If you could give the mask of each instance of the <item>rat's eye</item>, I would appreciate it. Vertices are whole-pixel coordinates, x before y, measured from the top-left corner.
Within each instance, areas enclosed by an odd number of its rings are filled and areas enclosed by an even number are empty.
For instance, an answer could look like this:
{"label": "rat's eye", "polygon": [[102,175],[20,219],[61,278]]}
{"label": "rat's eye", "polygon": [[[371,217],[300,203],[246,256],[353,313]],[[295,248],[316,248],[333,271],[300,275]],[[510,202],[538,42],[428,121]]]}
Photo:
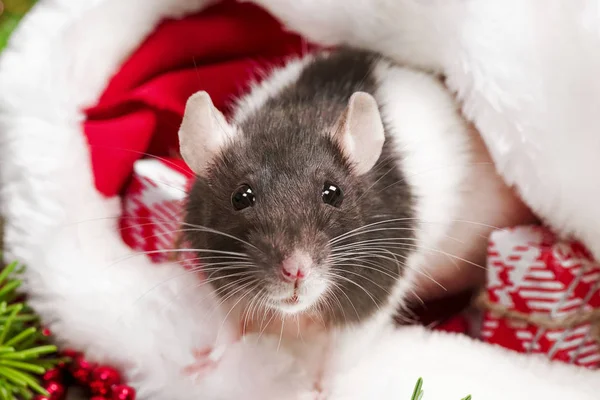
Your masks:
{"label": "rat's eye", "polygon": [[232,195],[231,200],[232,205],[235,210],[238,211],[254,205],[255,201],[255,196],[252,189],[249,185],[244,184],[237,189]]}
{"label": "rat's eye", "polygon": [[336,185],[327,181],[324,185],[322,192],[322,198],[325,203],[335,207],[340,207],[343,201],[343,193],[341,189]]}

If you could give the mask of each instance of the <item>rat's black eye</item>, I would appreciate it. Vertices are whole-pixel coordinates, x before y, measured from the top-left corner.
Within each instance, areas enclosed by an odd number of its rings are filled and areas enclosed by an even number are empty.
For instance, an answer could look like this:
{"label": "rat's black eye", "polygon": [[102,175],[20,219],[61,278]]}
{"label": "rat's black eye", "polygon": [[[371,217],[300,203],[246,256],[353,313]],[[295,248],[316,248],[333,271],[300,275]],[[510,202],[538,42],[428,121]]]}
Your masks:
{"label": "rat's black eye", "polygon": [[322,198],[325,203],[335,207],[340,207],[343,201],[343,193],[341,189],[336,185],[327,181],[324,185],[322,193]]}
{"label": "rat's black eye", "polygon": [[231,201],[233,208],[237,211],[241,210],[254,205],[255,201],[255,196],[251,187],[245,184],[241,186],[232,194]]}

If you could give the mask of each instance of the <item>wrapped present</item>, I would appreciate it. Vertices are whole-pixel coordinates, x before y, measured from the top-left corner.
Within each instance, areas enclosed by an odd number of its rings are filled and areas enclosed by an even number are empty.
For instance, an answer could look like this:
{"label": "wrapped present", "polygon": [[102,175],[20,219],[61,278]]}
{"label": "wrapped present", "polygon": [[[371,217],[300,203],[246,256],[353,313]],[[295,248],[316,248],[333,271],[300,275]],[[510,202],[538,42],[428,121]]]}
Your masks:
{"label": "wrapped present", "polygon": [[142,159],[135,162],[131,181],[123,197],[123,212],[120,222],[120,226],[123,239],[129,246],[136,250],[146,252],[153,262],[162,262],[172,259],[178,253],[167,251],[179,247],[178,241],[181,236],[182,229],[181,225],[183,205],[193,174],[182,160],[174,159]]}
{"label": "wrapped present", "polygon": [[491,235],[488,254],[488,288],[480,299],[485,312],[481,335],[484,341],[502,346],[522,353],[543,354],[551,359],[591,368],[600,368],[600,270],[600,266],[583,246],[576,242],[562,241],[542,227],[532,226],[497,231]]}

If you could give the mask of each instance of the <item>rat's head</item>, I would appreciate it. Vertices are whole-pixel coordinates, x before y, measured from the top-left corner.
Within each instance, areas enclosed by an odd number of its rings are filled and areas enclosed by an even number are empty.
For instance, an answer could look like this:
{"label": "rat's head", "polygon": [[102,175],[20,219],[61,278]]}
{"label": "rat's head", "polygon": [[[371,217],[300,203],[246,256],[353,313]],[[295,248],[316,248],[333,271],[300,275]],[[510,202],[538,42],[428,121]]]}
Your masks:
{"label": "rat's head", "polygon": [[381,154],[385,136],[378,107],[373,97],[360,91],[351,96],[345,109],[332,111],[338,115],[329,121],[307,123],[301,109],[291,117],[277,107],[266,107],[236,126],[231,125],[215,107],[206,93],[200,91],[189,99],[180,133],[181,154],[198,177],[189,197],[186,218],[187,238],[195,249],[209,278],[222,298],[245,304],[248,308],[265,307],[289,314],[313,311],[330,321],[357,321],[371,314],[384,303],[401,271],[393,257],[368,251],[364,244],[381,239],[381,229],[363,230],[365,226],[393,213],[373,188],[378,176],[372,171]]}

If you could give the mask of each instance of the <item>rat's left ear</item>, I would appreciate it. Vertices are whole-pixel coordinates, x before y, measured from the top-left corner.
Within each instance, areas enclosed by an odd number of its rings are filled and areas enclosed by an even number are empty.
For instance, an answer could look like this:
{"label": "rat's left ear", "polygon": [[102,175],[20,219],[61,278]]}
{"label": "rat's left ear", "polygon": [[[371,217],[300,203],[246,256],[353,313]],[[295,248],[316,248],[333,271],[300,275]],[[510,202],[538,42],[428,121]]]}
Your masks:
{"label": "rat's left ear", "polygon": [[228,141],[235,134],[235,128],[229,124],[223,114],[214,106],[208,93],[203,90],[192,95],[187,101],[182,123],[179,132],[180,154],[194,173],[201,176],[205,175],[207,168]]}
{"label": "rat's left ear", "polygon": [[381,118],[376,100],[370,94],[363,92],[355,92],[350,98],[347,107],[334,126],[331,133],[333,139],[337,141],[341,147],[343,152],[355,165],[355,172],[359,175],[364,174],[371,170],[378,160],[382,150],[385,139],[384,127]]}

